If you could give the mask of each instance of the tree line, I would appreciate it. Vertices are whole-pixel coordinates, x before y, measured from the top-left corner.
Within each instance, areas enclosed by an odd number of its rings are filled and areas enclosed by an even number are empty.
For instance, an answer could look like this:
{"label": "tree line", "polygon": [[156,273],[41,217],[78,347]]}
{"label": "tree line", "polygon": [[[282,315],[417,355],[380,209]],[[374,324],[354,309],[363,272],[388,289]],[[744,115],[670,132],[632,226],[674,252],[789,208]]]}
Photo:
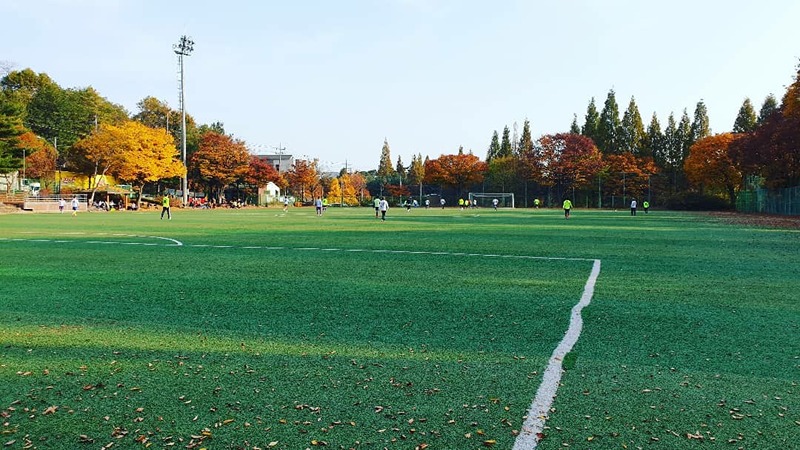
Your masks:
{"label": "tree line", "polygon": [[[529,121],[525,120],[520,133],[505,126],[502,132],[493,131],[484,160],[460,148],[457,153],[432,159],[418,155],[404,171],[400,157],[392,168],[388,144],[384,142],[377,174],[383,180],[396,180],[389,187],[390,192],[401,188],[395,182],[403,179],[419,184],[420,194],[424,183],[431,184],[454,197],[466,197],[466,191],[514,193],[528,207],[537,198],[553,205],[568,197],[577,205],[592,207],[622,207],[632,198],[647,200],[652,204],[675,209],[712,209],[733,207],[740,190],[756,188],[775,189],[800,185],[800,90],[800,66],[793,82],[787,89],[779,105],[772,93],[765,98],[757,114],[750,98],[745,98],[730,131],[713,135],[707,109],[702,100],[697,103],[691,117],[685,108],[679,119],[671,112],[664,128],[654,112],[646,128],[634,97],[621,114],[614,90],[610,90],[600,111],[593,97],[589,102],[581,125],[576,114],[568,132],[544,135],[533,140]],[[409,195],[413,192],[406,188],[402,193]]]}
{"label": "tree line", "polygon": [[181,176],[188,175],[190,189],[220,201],[235,188],[236,195],[251,196],[270,180],[302,202],[325,196],[331,203],[364,204],[373,196],[418,197],[437,195],[454,200],[472,192],[514,192],[522,205],[531,205],[535,197],[551,205],[569,196],[576,205],[591,207],[622,207],[631,197],[672,208],[731,206],[745,184],[773,189],[800,184],[800,159],[796,143],[800,141],[800,70],[779,104],[772,94],[766,98],[757,114],[750,100],[745,98],[730,133],[711,134],[707,109],[702,100],[696,104],[692,117],[685,108],[679,120],[671,113],[663,129],[655,112],[646,128],[633,96],[621,115],[614,91],[610,90],[600,111],[593,97],[589,102],[581,125],[576,114],[568,131],[533,138],[529,120],[525,120],[519,135],[516,125],[492,133],[484,159],[460,147],[455,154],[441,154],[436,160],[417,152],[406,166],[400,157],[393,163],[388,139],[383,142],[377,171],[321,173],[317,160],[296,159],[290,169],[281,173],[248,151],[246,143],[225,132],[223,122],[199,125],[187,114],[187,158],[184,166],[179,152],[181,115],[161,100],[149,96],[140,101],[134,114],[102,97],[94,88],[62,88],[46,74],[27,69],[7,72],[0,81],[0,177],[27,167],[27,176],[41,180],[45,192],[57,190],[54,173],[63,169],[93,177],[107,173],[135,187],[139,194],[177,187]]}

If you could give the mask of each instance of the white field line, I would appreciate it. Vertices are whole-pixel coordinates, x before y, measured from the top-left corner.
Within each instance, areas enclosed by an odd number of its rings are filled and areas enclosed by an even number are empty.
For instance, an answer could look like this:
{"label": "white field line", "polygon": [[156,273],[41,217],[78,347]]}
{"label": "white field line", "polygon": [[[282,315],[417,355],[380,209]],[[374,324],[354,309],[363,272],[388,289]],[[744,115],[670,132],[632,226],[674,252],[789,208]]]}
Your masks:
{"label": "white field line", "polygon": [[542,432],[550,409],[555,398],[563,371],[562,363],[565,356],[569,353],[580,336],[583,322],[581,315],[581,310],[590,303],[593,295],[595,285],[600,272],[601,260],[594,260],[592,271],[585,285],[584,291],[579,303],[573,307],[569,326],[565,336],[554,351],[544,372],[542,381],[529,410],[521,430],[513,446],[513,450],[531,450],[537,447]]}
{"label": "white field line", "polygon": [[477,257],[482,258],[502,258],[549,261],[592,261],[593,266],[580,300],[572,309],[569,326],[562,340],[554,351],[543,374],[542,382],[539,387],[512,450],[531,450],[536,448],[548,416],[549,410],[555,398],[563,371],[562,363],[564,358],[571,350],[580,336],[583,323],[581,312],[591,302],[596,282],[600,272],[601,261],[596,259],[564,257],[552,257],[516,255],[482,254],[457,252],[394,250],[388,249],[350,249],[307,247],[236,246],[224,245],[196,244],[185,245],[179,241],[169,238],[153,236],[118,235],[128,237],[140,237],[167,240],[176,244],[163,244],[139,242],[88,241],[9,238],[0,238],[0,242],[7,241],[66,243],[117,244],[151,246],[163,245],[173,247],[178,246],[199,248],[284,250],[342,252],[381,253],[420,255]]}
{"label": "white field line", "polygon": [[184,244],[180,241],[171,238],[158,236],[144,236],[132,235],[118,234],[114,234],[114,236],[118,236],[129,237],[139,238],[156,239],[169,241],[173,242],[176,246],[183,246]]}
{"label": "white field line", "polygon": [[[51,239],[36,239],[14,238],[6,238],[0,237],[0,242],[5,241],[29,242],[58,243],[84,243],[91,244],[114,245],[130,245],[153,246],[163,245],[166,246],[185,246],[182,242],[172,238],[157,236],[125,235],[127,234],[112,234],[110,236],[163,240],[171,242],[173,244],[160,244],[151,242],[127,241],[111,241],[91,240],[87,241],[75,240]],[[104,235],[108,236],[110,234],[104,233],[99,233],[99,235]]]}

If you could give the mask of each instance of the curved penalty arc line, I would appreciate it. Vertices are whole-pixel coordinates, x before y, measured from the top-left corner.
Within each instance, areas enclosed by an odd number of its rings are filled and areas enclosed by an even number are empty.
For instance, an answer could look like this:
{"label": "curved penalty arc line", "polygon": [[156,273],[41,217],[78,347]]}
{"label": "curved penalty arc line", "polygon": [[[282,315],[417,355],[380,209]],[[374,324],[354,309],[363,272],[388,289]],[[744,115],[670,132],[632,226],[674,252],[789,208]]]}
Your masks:
{"label": "curved penalty arc line", "polygon": [[156,239],[169,241],[174,243],[175,246],[181,246],[185,245],[180,241],[175,239],[159,236],[146,236],[138,235],[118,234],[114,234],[114,236],[127,237],[139,238]]}

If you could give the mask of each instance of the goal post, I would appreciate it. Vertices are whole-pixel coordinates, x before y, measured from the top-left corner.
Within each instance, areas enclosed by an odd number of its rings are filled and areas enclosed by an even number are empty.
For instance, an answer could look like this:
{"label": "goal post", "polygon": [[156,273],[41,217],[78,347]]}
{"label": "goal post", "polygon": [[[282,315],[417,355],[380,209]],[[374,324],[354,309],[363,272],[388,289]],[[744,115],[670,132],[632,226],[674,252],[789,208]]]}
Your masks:
{"label": "goal post", "polygon": [[514,208],[515,204],[514,193],[478,193],[470,192],[469,197],[470,203],[479,207],[493,207],[495,198],[497,201],[497,207],[510,208]]}

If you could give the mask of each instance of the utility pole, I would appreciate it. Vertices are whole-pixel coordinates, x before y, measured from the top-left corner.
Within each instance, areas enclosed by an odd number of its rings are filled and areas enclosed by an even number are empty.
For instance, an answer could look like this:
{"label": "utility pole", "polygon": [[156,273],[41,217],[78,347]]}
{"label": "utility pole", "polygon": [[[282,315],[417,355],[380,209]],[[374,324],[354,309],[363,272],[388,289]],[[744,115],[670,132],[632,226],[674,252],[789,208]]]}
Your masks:
{"label": "utility pole", "polygon": [[58,154],[57,140],[57,136],[55,136],[54,139],[54,148],[56,156],[56,167],[58,174],[58,192],[60,198],[61,190],[61,163],[60,158]]}
{"label": "utility pole", "polygon": [[273,147],[271,148],[275,149],[279,157],[278,170],[279,174],[282,170],[285,171],[285,168],[283,167],[282,160],[283,153],[286,148],[281,146],[280,142],[278,147]]}
{"label": "utility pole", "polygon": [[[179,94],[182,124],[182,162],[187,169],[186,152],[186,122],[185,101],[184,90],[185,92],[184,75],[184,56],[189,56],[193,50],[194,43],[191,39],[184,35],[180,39],[178,44],[173,45],[173,50],[178,56],[180,68],[180,87]],[[188,204],[188,172],[182,178],[181,182],[182,198],[183,205]]]}

